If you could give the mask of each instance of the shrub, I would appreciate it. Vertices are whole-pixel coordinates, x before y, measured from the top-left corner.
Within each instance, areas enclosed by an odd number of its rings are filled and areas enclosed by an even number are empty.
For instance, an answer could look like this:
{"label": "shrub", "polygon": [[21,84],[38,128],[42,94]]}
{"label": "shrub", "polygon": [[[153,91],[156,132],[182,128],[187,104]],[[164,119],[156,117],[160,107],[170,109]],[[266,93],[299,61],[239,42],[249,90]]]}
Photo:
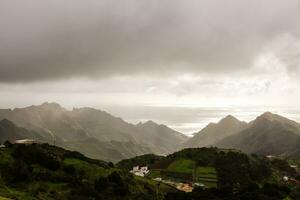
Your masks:
{"label": "shrub", "polygon": [[6,165],[2,170],[3,171],[2,175],[4,179],[7,183],[12,184],[20,182],[24,182],[29,180],[31,176],[31,170],[32,170],[27,164],[20,160],[21,161],[16,161],[12,163]]}

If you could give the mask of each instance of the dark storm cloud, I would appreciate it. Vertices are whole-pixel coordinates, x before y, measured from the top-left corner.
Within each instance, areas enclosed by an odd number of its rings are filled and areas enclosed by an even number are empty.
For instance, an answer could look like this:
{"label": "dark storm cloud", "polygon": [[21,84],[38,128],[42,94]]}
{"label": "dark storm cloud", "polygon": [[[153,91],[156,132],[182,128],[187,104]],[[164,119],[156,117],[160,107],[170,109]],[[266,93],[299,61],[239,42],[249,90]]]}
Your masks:
{"label": "dark storm cloud", "polygon": [[80,76],[93,77],[103,77],[115,75],[130,75],[140,73],[152,74],[189,72],[194,73],[209,72],[220,73],[249,67],[262,48],[276,38],[283,34],[289,34],[299,42],[299,0],[253,0],[249,1],[231,0],[226,1],[216,0],[188,0],[184,1],[170,0],[129,0],[125,1],[115,0],[0,0],[0,82],[8,82],[37,81],[41,80],[76,77]]}

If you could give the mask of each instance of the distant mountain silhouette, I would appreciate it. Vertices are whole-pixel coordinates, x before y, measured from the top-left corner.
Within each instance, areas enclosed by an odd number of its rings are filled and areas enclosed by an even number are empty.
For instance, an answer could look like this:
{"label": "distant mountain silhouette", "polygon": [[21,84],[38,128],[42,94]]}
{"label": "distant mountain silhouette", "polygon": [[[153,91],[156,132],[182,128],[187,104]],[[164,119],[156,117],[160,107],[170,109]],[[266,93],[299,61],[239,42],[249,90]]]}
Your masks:
{"label": "distant mountain silhouette", "polygon": [[[46,103],[40,105],[23,108],[9,109],[0,109],[0,119],[8,119],[18,126],[37,133],[47,140],[50,143],[54,143],[60,146],[74,150],[80,151],[94,158],[117,161],[126,158],[147,153],[166,154],[179,150],[177,145],[185,141],[186,136],[163,125],[158,125],[153,122],[154,126],[149,126],[149,123],[136,125],[128,123],[121,119],[113,116],[106,112],[91,108],[76,108],[72,110],[68,110],[55,103]],[[165,140],[164,146],[161,142]]]}
{"label": "distant mountain silhouette", "polygon": [[267,155],[270,154],[286,156],[291,156],[298,152],[300,148],[300,124],[294,121],[288,119],[279,115],[274,114],[267,112],[262,115],[258,117],[253,121],[249,123],[249,127],[243,130],[216,143],[217,147],[232,148],[239,149],[247,153],[254,153]]}
{"label": "distant mountain silhouette", "polygon": [[247,123],[245,122],[240,121],[234,117],[230,115],[228,115],[228,116],[224,118],[217,123],[211,123],[193,136],[195,137],[190,138],[185,145],[187,147],[199,147],[210,146],[215,144],[221,140],[229,136],[233,135],[247,127]]}
{"label": "distant mountain silhouette", "polygon": [[190,138],[164,125],[149,121],[135,125],[126,122],[120,118],[115,117],[106,112],[91,108],[75,108],[72,110],[68,110],[55,103],[45,103],[41,105],[23,108],[9,109],[0,109],[0,141],[22,139],[29,138],[47,142],[53,144],[69,149],[79,151],[91,157],[105,160],[116,161],[144,154],[153,153],[160,155],[166,155],[186,147],[192,147],[215,146],[223,148],[232,148],[241,150],[247,153],[254,153],[267,155],[270,154],[292,157],[300,157],[300,124],[281,116],[267,112],[258,117],[249,123],[243,122],[230,115],[224,118],[217,123],[211,123],[200,131]]}
{"label": "distant mountain silhouette", "polygon": [[152,121],[146,121],[148,122],[136,124],[138,129],[143,135],[142,137],[147,140],[150,144],[155,144],[155,145],[157,149],[153,151],[156,152],[167,152],[164,154],[173,153],[175,149],[175,151],[179,150],[182,143],[186,141],[188,137],[164,125],[160,125]]}

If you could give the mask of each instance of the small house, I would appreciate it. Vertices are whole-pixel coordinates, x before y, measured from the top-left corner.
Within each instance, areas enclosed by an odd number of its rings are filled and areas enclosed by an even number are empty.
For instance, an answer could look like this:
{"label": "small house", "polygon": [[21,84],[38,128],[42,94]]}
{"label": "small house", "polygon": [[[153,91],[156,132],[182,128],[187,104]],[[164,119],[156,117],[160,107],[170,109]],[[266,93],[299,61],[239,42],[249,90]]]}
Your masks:
{"label": "small house", "polygon": [[12,143],[17,144],[27,144],[25,145],[34,144],[38,142],[32,139],[22,139],[20,140],[16,140]]}
{"label": "small house", "polygon": [[148,167],[146,166],[141,167],[137,166],[134,166],[132,170],[129,172],[137,176],[139,176],[143,177],[149,173]]}

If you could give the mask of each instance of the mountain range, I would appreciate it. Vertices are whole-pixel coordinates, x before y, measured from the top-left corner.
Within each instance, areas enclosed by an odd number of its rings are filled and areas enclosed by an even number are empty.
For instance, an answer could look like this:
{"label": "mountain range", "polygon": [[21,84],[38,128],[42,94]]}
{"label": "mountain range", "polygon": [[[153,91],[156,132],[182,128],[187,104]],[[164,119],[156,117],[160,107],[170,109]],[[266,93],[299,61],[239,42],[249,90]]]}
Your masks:
{"label": "mountain range", "polygon": [[197,133],[191,138],[186,142],[185,146],[188,147],[199,147],[210,146],[215,144],[225,138],[229,136],[233,135],[247,127],[247,123],[245,122],[240,121],[231,115],[228,115],[228,116],[224,118],[217,123],[211,123]]}
{"label": "mountain range", "polygon": [[151,120],[143,123],[133,124],[127,122],[106,112],[92,108],[75,108],[71,110],[67,110],[56,103],[44,103],[40,105],[22,108],[8,109],[0,109],[0,143],[8,140],[12,141],[18,139],[31,138],[39,141],[57,145],[67,149],[79,151],[90,157],[110,161],[116,162],[120,160],[140,155],[151,153],[161,155],[166,155],[184,148],[197,147],[204,147],[215,146],[221,148],[232,148],[241,150],[247,153],[253,153],[267,155],[275,155],[289,157],[300,157],[300,124],[281,116],[267,112],[248,123],[241,121],[230,115],[222,119],[217,123],[211,123],[190,138],[179,132],[171,129],[165,125],[155,123]]}
{"label": "mountain range", "polygon": [[300,124],[294,121],[279,115],[266,112],[248,123],[240,121],[234,117],[230,115],[226,117],[217,123],[211,123],[196,134],[186,142],[185,147],[202,147],[215,146],[221,148],[239,149],[246,153],[252,153],[264,155],[273,155],[296,158],[300,156]]}
{"label": "mountain range", "polygon": [[43,103],[42,105],[11,109],[0,109],[0,119],[3,126],[10,122],[11,130],[20,130],[15,132],[8,130],[1,135],[1,140],[24,138],[34,138],[69,149],[79,151],[91,157],[105,160],[116,161],[126,158],[147,153],[153,153],[163,155],[179,150],[179,146],[187,140],[187,136],[171,129],[164,125],[159,125],[152,121],[141,123],[136,125],[128,123],[121,119],[113,116],[103,111],[91,108],[75,108],[72,110],[68,110],[55,103]]}
{"label": "mountain range", "polygon": [[247,128],[216,143],[216,146],[226,148],[232,148],[239,149],[247,153],[253,153],[267,155],[271,154],[281,156],[294,156],[298,155],[300,148],[300,124],[294,121],[288,119],[279,115],[273,114],[268,111],[249,123]]}

